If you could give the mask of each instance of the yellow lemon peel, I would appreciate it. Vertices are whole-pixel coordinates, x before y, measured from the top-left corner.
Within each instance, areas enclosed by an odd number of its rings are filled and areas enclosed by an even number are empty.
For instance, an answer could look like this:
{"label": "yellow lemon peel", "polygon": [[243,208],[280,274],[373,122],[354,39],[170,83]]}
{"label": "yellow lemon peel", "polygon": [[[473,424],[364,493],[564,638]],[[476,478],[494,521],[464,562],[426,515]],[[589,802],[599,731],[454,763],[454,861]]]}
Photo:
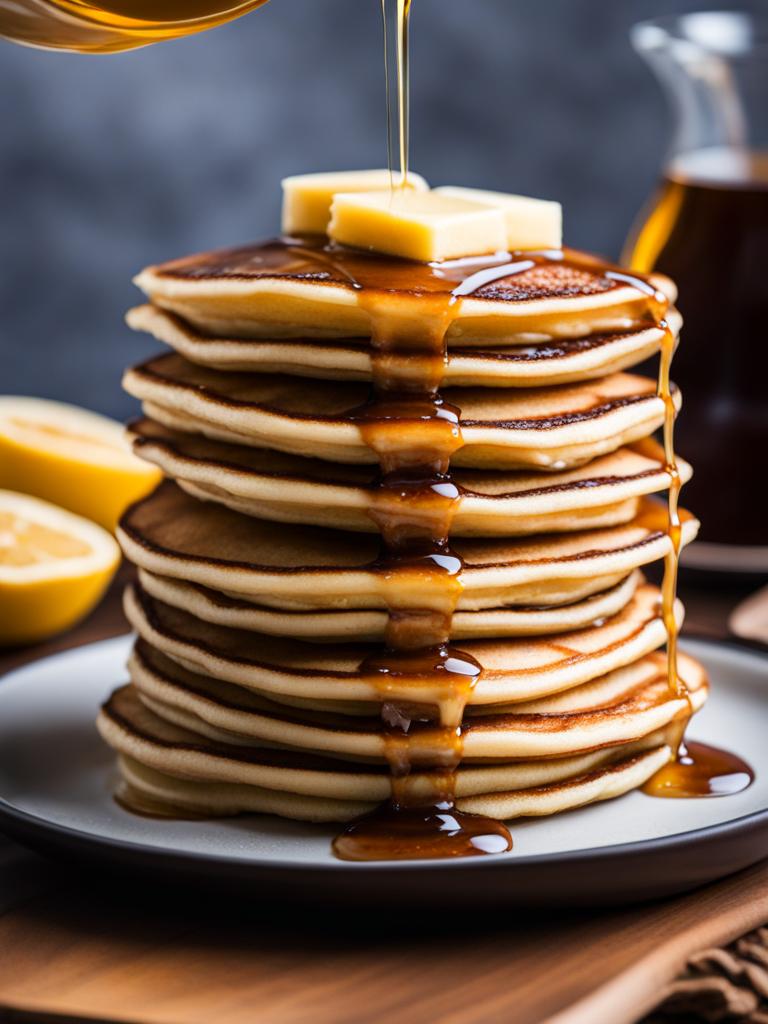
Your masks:
{"label": "yellow lemon peel", "polygon": [[151,491],[161,479],[159,470],[134,456],[121,424],[104,416],[70,405],[43,399],[0,395],[0,487],[36,496],[89,519],[112,531],[125,508]]}
{"label": "yellow lemon peel", "polygon": [[95,606],[114,575],[120,560],[120,551],[113,537],[101,527],[83,518],[42,500],[7,490],[0,490],[0,645],[12,645],[39,641],[71,627]]}

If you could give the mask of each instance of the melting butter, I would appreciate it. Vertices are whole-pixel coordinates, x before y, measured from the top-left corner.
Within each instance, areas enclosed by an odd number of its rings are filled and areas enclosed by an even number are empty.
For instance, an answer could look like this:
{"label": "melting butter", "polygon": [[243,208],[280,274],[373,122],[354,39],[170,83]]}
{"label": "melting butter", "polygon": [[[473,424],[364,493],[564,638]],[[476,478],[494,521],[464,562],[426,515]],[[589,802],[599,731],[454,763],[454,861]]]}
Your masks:
{"label": "melting butter", "polygon": [[506,231],[504,215],[500,210],[463,199],[426,192],[396,190],[390,193],[373,192],[336,194],[333,199],[328,233],[334,241],[426,263],[461,257],[492,254],[506,249]]}

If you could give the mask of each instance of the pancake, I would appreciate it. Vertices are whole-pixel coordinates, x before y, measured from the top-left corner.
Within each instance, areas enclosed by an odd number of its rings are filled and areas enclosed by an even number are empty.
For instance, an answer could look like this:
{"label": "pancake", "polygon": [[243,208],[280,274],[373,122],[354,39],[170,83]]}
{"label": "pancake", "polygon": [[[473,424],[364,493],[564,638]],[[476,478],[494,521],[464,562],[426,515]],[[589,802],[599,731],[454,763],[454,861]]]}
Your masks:
{"label": "pancake", "polygon": [[426,294],[460,292],[462,297],[446,336],[463,344],[517,344],[552,338],[581,337],[604,331],[621,331],[648,323],[649,295],[654,287],[662,289],[673,302],[677,295],[673,283],[660,275],[653,275],[643,290],[633,285],[625,272],[588,255],[568,250],[563,252],[508,254],[429,265],[343,247],[326,248],[327,238],[315,236],[295,239],[274,239],[263,243],[199,254],[145,269],[134,280],[155,305],[176,314],[203,332],[228,337],[274,337],[357,338],[370,335],[370,317],[361,294],[385,289],[390,299],[412,304],[417,317]]}
{"label": "pancake", "polygon": [[[169,429],[145,419],[130,426],[135,454],[153,463],[196,498],[218,502],[246,514],[277,521],[375,532],[379,529],[370,513],[380,495],[375,491],[377,475],[373,467],[338,465],[248,446],[227,444]],[[662,448],[649,437],[571,471],[552,472],[545,477],[529,472],[455,470],[451,478],[463,494],[451,522],[452,536],[510,536],[542,532],[593,528],[627,522],[638,512],[638,497],[668,488],[669,482]],[[691,467],[681,459],[678,467],[683,483],[690,479]]]}
{"label": "pancake", "polygon": [[[449,347],[441,386],[531,387],[574,382],[615,373],[649,358],[659,351],[662,333],[656,326],[592,335],[585,338],[566,338],[544,343],[492,348],[460,348],[455,341]],[[322,379],[372,381],[372,345],[367,338],[339,341],[311,338],[232,338],[207,336],[177,316],[146,303],[129,311],[125,320],[133,329],[147,332],[192,363],[224,371],[279,373]],[[682,319],[673,311],[669,318],[676,335]]]}
{"label": "pancake", "polygon": [[[679,716],[688,713],[688,701],[670,696],[664,655],[655,652],[592,683],[587,683],[556,697],[512,706],[506,710],[479,708],[464,720],[462,764],[467,766],[478,760],[562,757],[633,742],[667,726]],[[162,718],[221,743],[278,745],[332,756],[387,763],[385,727],[380,716],[353,716],[319,710],[289,708],[237,686],[192,673],[139,640],[129,662],[129,674],[142,702]],[[694,710],[700,709],[706,697],[706,680],[700,667],[688,657],[680,657],[680,672],[690,694]],[[418,760],[418,732],[411,738],[413,759]]]}
{"label": "pancake", "polygon": [[[299,795],[246,784],[192,780],[157,771],[128,756],[121,756],[119,760],[122,777],[131,794],[131,805],[141,807],[144,802],[148,814],[175,817],[223,817],[251,813],[268,813],[290,819],[317,823],[349,821],[375,809],[376,802],[348,800]],[[670,759],[670,747],[666,744],[602,764],[592,770],[558,783],[518,790],[456,799],[458,810],[504,820],[518,817],[550,815],[600,801],[615,798],[641,786]]]}
{"label": "pancake", "polygon": [[[391,576],[377,568],[379,541],[372,535],[271,523],[244,516],[215,504],[198,502],[167,481],[147,498],[131,506],[122,519],[117,532],[123,551],[134,564],[153,574],[182,580],[251,600],[258,605],[293,610],[386,609],[392,586]],[[639,516],[630,523],[610,528],[515,540],[454,538],[451,550],[464,561],[458,610],[572,603],[617,585],[632,571],[669,553],[665,507],[651,499],[643,499]],[[417,607],[434,607],[431,579],[413,578],[412,584]],[[683,544],[691,542],[699,524],[684,512]]]}
{"label": "pancake", "polygon": [[[117,800],[132,810],[151,817],[188,820],[211,819],[257,813],[269,814],[292,820],[316,823],[347,822],[374,809],[376,803],[298,795],[257,786],[228,783],[194,781],[155,770],[129,756],[120,754],[117,759],[121,778],[117,788]],[[113,746],[128,745],[129,740],[116,737],[103,711],[97,722],[105,742]],[[151,759],[141,748],[140,754]]]}
{"label": "pancake", "polygon": [[[390,675],[384,684],[365,661],[379,649],[373,644],[317,644],[214,625],[150,597],[137,586],[126,589],[125,610],[130,624],[149,645],[193,671],[250,689],[279,701],[284,696],[313,700],[381,702],[403,700],[410,702],[434,704],[440,680],[432,677]],[[660,615],[658,588],[644,583],[620,612],[605,620],[582,629],[543,637],[497,640],[469,640],[462,643],[462,651],[474,658],[483,670],[468,700],[472,706],[528,700],[574,687],[642,658],[663,644],[667,636]],[[675,616],[682,622],[682,606],[678,603]]]}
{"label": "pancake", "polygon": [[[142,587],[149,595],[211,623],[279,636],[310,640],[319,643],[349,640],[384,641],[389,615],[380,609],[300,612],[273,609],[213,591],[207,588],[139,570],[139,579]],[[631,598],[642,579],[641,572],[635,571],[611,588],[571,604],[533,607],[509,607],[455,612],[451,622],[450,639],[456,639],[543,635],[583,627],[620,611]]]}
{"label": "pancake", "polygon": [[[124,687],[114,693],[99,715],[98,726],[104,740],[121,754],[121,771],[130,786],[172,812],[187,809],[210,817],[258,811],[304,820],[346,821],[370,810],[390,795],[390,777],[382,767],[342,761],[324,756],[267,747],[240,747],[221,743],[164,720],[142,703],[133,687]],[[463,767],[457,772],[457,808],[501,818],[550,814],[621,794],[640,785],[670,759],[669,737],[663,731],[638,742],[578,757],[481,768]],[[430,794],[429,781],[424,779],[425,794]]]}
{"label": "pancake", "polygon": [[[368,386],[352,382],[315,382],[285,375],[255,374],[229,374],[201,368],[173,353],[152,359],[126,373],[123,383],[126,391],[143,402],[144,414],[170,428],[204,435],[214,439],[346,463],[364,464],[378,462],[377,455],[365,440],[361,414],[369,395]],[[597,381],[539,389],[448,388],[441,394],[445,402],[460,409],[464,445],[451,460],[456,466],[561,469],[576,465],[649,435],[663,423],[664,407],[653,380],[629,374],[615,374]]]}

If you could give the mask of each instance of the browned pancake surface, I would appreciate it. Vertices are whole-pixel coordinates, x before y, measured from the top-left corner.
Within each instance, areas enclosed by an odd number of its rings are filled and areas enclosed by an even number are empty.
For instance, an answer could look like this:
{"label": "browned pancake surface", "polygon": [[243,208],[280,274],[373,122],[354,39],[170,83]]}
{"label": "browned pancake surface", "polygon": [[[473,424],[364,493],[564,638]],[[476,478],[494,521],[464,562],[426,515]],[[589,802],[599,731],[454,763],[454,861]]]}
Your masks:
{"label": "browned pancake surface", "polygon": [[[190,280],[221,279],[249,280],[258,279],[280,279],[356,287],[364,280],[367,286],[412,294],[450,291],[472,274],[516,260],[512,255],[501,261],[498,257],[451,260],[438,265],[421,263],[368,251],[328,246],[324,235],[269,240],[258,243],[197,254],[168,262],[151,269],[159,276]],[[616,289],[624,283],[605,276],[608,264],[572,250],[564,250],[564,256],[574,262],[551,262],[496,279],[471,290],[472,298],[517,302],[535,299],[591,295]]]}
{"label": "browned pancake surface", "polygon": [[[150,496],[132,506],[121,520],[121,529],[136,543],[148,550],[215,564],[246,567],[262,566],[286,571],[317,568],[360,568],[375,565],[380,553],[379,538],[371,535],[258,520],[213,503],[203,503],[191,497],[173,483],[166,481]],[[467,566],[488,567],[526,561],[544,561],[554,558],[588,558],[597,552],[646,543],[664,532],[663,515],[658,504],[646,499],[642,506],[645,511],[645,521],[612,528],[575,532],[571,534],[510,540],[499,538],[453,538],[452,547]]]}

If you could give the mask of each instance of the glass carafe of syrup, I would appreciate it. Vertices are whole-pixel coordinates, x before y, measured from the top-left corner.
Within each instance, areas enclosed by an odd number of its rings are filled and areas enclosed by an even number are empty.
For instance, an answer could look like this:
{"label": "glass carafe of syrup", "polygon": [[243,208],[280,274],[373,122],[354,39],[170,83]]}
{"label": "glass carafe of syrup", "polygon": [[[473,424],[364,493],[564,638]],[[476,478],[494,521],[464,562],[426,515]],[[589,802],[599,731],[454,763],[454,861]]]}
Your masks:
{"label": "glass carafe of syrup", "polygon": [[222,24],[264,4],[268,0],[0,0],[0,37],[29,46],[81,52],[106,53],[135,48],[159,41],[181,37]]}
{"label": "glass carafe of syrup", "polygon": [[768,131],[768,18],[732,12],[705,12],[641,23],[633,28],[632,41],[658,77],[672,105],[676,123],[673,141],[659,188],[627,241],[623,260],[637,270],[666,272],[679,286],[679,306],[684,318],[683,342],[675,357],[674,376],[684,395],[684,410],[675,433],[678,451],[695,466],[695,477],[686,487],[686,500],[703,522],[700,538],[683,556],[683,565],[717,571],[768,573],[768,521],[763,500],[768,459]]}

